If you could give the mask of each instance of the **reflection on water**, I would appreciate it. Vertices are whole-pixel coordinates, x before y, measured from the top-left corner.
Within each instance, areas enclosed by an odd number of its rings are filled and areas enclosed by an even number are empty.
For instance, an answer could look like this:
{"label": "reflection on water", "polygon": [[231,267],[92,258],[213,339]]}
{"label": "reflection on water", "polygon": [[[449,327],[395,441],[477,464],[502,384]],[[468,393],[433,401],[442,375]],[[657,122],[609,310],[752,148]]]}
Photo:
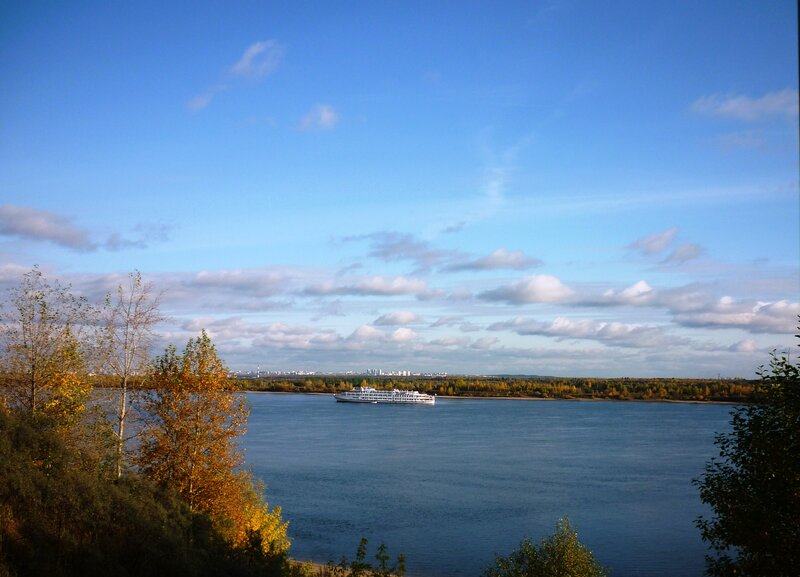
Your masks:
{"label": "reflection on water", "polygon": [[359,538],[368,537],[372,550],[384,541],[392,554],[406,553],[410,575],[426,577],[475,576],[498,554],[508,554],[525,535],[537,539],[552,532],[558,518],[568,514],[581,539],[617,577],[671,575],[676,577],[702,575],[705,548],[692,521],[705,511],[690,480],[700,475],[707,459],[714,455],[714,432],[727,430],[730,407],[714,405],[553,401],[515,401],[438,399],[435,407],[335,403],[331,396],[250,394],[252,412],[244,444],[248,464],[267,484],[267,501],[282,506],[284,518],[289,520],[293,557],[324,562],[354,555]]}

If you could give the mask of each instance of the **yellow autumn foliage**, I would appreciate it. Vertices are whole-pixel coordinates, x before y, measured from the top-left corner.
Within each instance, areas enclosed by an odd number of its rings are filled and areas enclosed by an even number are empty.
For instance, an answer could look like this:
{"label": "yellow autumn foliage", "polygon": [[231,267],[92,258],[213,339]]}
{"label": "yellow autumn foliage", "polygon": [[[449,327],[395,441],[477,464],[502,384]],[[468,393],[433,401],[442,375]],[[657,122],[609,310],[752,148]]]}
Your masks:
{"label": "yellow autumn foliage", "polygon": [[207,513],[216,527],[234,546],[253,548],[268,556],[280,556],[288,551],[287,523],[282,521],[280,508],[271,509],[263,501],[261,491],[247,471],[240,470],[244,460],[235,440],[245,432],[249,409],[244,396],[235,392],[225,368],[207,334],[203,332],[200,337],[189,342],[180,356],[173,346],[154,362],[151,378],[154,390],[144,405],[148,420],[142,432],[139,451],[135,460],[146,476],[179,492],[193,510]]}

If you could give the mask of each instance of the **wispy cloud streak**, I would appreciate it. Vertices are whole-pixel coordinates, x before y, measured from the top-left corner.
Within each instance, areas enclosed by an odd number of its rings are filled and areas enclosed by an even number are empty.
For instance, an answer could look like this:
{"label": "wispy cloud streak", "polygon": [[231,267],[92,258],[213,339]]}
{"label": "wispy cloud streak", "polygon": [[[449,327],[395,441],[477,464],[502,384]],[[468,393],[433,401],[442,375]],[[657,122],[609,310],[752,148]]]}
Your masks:
{"label": "wispy cloud streak", "polygon": [[796,118],[798,114],[798,90],[788,89],[769,93],[757,98],[744,95],[724,95],[716,94],[701,97],[692,103],[692,110],[698,113],[750,122],[772,117]]}
{"label": "wispy cloud streak", "polygon": [[248,79],[255,79],[265,77],[272,73],[279,65],[285,53],[285,48],[275,40],[266,40],[253,43],[245,49],[241,57],[226,70],[222,80],[210,86],[187,102],[187,106],[191,111],[196,112],[208,107],[216,96],[229,88],[232,81]]}

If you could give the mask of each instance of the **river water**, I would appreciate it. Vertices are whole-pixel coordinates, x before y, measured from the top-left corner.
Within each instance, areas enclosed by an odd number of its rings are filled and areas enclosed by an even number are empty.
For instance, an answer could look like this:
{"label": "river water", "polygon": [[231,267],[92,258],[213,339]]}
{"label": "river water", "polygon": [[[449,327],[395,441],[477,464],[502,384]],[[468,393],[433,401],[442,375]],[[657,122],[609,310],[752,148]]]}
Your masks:
{"label": "river water", "polygon": [[706,549],[692,521],[699,515],[708,513],[691,481],[702,474],[705,462],[717,453],[713,444],[715,432],[729,431],[730,406],[666,403],[437,399],[435,407],[336,403],[329,395],[249,394],[252,411],[244,444],[248,466],[266,483],[269,504],[282,506],[292,540],[292,557],[323,562],[353,557],[360,537],[370,539],[370,557],[379,543],[386,542],[391,556],[404,552],[411,577],[477,577],[497,554],[508,554],[527,535],[537,540],[552,533],[559,517],[568,516],[580,538],[614,577],[702,576]]}

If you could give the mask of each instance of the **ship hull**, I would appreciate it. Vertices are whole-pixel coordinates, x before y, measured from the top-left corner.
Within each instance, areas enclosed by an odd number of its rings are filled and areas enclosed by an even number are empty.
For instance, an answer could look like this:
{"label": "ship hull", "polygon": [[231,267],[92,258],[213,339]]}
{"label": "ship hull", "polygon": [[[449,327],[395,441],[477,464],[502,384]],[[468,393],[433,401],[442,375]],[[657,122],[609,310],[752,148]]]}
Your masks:
{"label": "ship hull", "polygon": [[365,400],[346,398],[341,398],[336,395],[336,401],[346,403],[373,404],[388,404],[411,405],[434,405],[436,401],[432,400],[406,401],[380,400]]}
{"label": "ship hull", "polygon": [[363,392],[355,392],[351,391],[334,395],[335,401],[346,403],[375,404],[423,405],[435,405],[435,397],[428,395],[420,395],[394,394],[388,393],[385,395],[378,394],[374,389]]}

